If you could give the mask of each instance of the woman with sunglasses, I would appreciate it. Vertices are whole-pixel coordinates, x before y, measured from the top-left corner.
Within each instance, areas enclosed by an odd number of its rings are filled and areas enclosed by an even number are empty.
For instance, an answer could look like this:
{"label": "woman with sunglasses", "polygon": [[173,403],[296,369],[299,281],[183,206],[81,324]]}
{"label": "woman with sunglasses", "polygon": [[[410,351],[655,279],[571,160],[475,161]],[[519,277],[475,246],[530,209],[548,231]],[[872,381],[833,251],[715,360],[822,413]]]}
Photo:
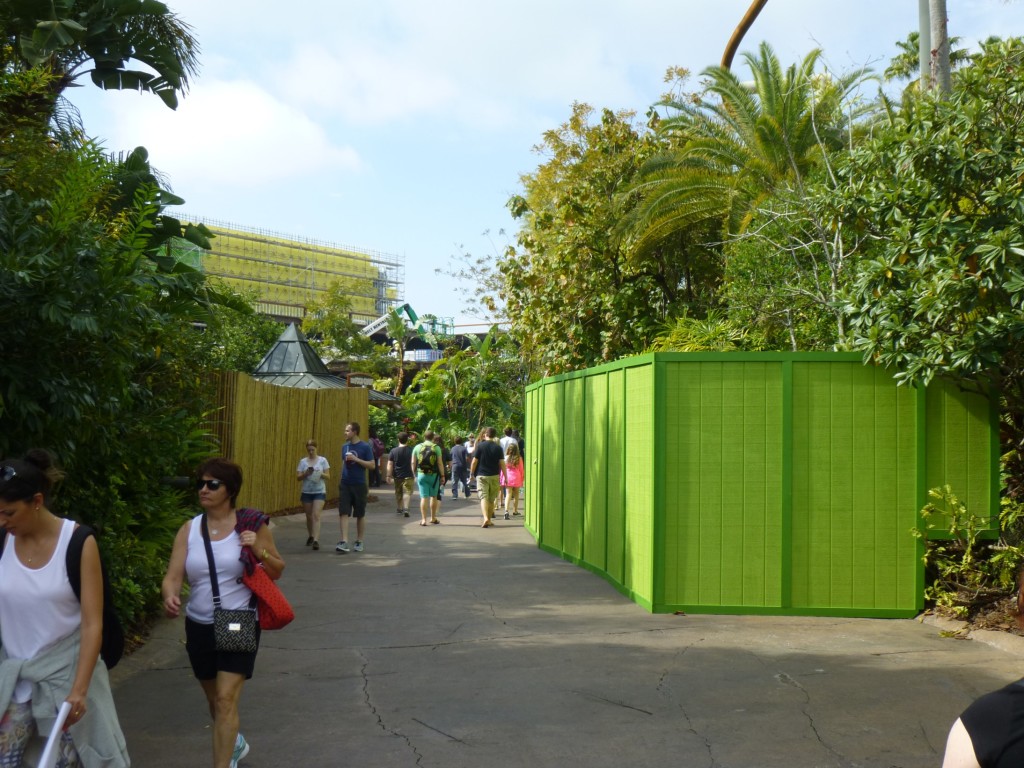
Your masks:
{"label": "woman with sunglasses", "polygon": [[242,484],[242,471],[238,465],[223,458],[212,458],[197,468],[199,504],[205,511],[183,525],[177,534],[162,588],[165,615],[175,619],[181,612],[181,592],[184,579],[188,578],[190,593],[185,612],[186,649],[195,675],[204,691],[213,721],[213,746],[214,768],[235,768],[250,749],[239,729],[238,705],[244,682],[252,677],[256,654],[217,651],[212,620],[214,610],[210,568],[202,530],[205,519],[212,550],[222,608],[235,610],[249,608],[253,592],[240,580],[244,569],[260,562],[273,580],[279,578],[286,565],[278,552],[268,525],[268,517],[258,510],[235,507]]}
{"label": "woman with sunglasses", "polygon": [[306,444],[307,456],[300,459],[296,471],[297,479],[302,483],[300,498],[305,513],[308,536],[305,546],[311,546],[315,550],[319,550],[319,536],[322,510],[326,500],[326,482],[329,478],[330,467],[328,461],[317,453],[317,442],[311,438]]}
{"label": "woman with sunglasses", "polygon": [[99,662],[103,620],[103,586],[99,550],[92,535],[82,542],[79,600],[71,586],[66,567],[68,549],[78,523],[54,515],[50,510],[52,487],[62,476],[47,451],[33,450],[22,459],[0,462],[0,525],[4,530],[0,560],[0,707],[0,766],[21,766],[24,753],[32,738],[49,734],[62,703],[70,705],[56,763],[59,768],[131,765],[114,706],[106,665]]}

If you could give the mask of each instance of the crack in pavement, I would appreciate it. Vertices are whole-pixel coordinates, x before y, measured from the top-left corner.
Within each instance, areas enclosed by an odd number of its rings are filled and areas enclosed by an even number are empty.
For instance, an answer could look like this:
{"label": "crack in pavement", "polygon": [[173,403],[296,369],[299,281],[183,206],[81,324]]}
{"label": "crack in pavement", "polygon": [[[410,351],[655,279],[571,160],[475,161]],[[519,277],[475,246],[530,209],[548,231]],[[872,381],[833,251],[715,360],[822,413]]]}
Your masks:
{"label": "crack in pavement", "polygon": [[384,733],[400,739],[405,742],[416,758],[416,764],[421,766],[424,756],[407,736],[387,726],[383,718],[372,701],[370,693],[369,678],[367,671],[369,660],[362,652],[357,650],[362,663],[360,669],[360,673],[363,683],[362,690],[365,703],[370,712],[376,720],[378,726]]}
{"label": "crack in pavement", "polygon": [[413,721],[451,740],[461,744],[466,744],[466,742],[456,737],[430,725],[416,718],[412,718]]}
{"label": "crack in pavement", "polygon": [[649,716],[654,714],[653,712],[618,701],[613,700],[594,694],[583,691],[570,690],[570,693],[596,701],[610,704],[642,713]]}
{"label": "crack in pavement", "polygon": [[[678,652],[666,667],[659,679],[656,690],[664,695],[669,697],[679,711],[686,723],[686,730],[702,742],[707,753],[709,761],[709,768],[716,768],[718,765],[710,738],[705,734],[698,731],[683,704],[674,694],[666,683],[666,679],[673,669],[694,645],[690,644],[684,647]],[[704,638],[700,638],[699,642],[703,642]]]}
{"label": "crack in pavement", "polygon": [[810,728],[819,744],[838,760],[841,767],[852,766],[851,762],[827,743],[826,743],[818,729],[813,716],[810,711],[811,698],[809,692],[795,679],[785,672],[779,672],[774,677],[778,682],[796,688],[804,695],[804,704],[800,710],[807,720]]}

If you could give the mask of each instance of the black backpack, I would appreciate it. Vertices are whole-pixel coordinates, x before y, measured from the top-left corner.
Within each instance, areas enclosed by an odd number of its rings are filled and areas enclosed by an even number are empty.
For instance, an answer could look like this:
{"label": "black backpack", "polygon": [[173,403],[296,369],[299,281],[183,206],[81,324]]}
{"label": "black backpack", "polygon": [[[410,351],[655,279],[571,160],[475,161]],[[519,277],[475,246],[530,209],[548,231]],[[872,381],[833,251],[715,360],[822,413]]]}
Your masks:
{"label": "black backpack", "polygon": [[427,474],[439,474],[438,450],[436,445],[423,443],[421,448],[417,463],[417,471]]}
{"label": "black backpack", "polygon": [[[103,590],[102,638],[100,654],[107,668],[114,668],[121,658],[124,650],[124,631],[113,605],[112,593],[106,569],[101,558],[101,567]],[[68,546],[65,563],[70,584],[77,599],[81,602],[81,560],[84,541],[90,536],[95,536],[95,531],[88,526],[80,525],[74,530]],[[3,528],[0,532],[0,554],[6,545],[7,530]]]}

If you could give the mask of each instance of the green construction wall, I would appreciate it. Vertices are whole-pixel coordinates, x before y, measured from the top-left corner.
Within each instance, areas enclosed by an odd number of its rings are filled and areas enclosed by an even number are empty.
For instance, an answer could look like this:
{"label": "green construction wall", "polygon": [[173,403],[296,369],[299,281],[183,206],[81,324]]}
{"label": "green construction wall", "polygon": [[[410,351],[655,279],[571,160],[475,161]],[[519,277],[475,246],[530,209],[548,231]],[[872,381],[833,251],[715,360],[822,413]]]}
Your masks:
{"label": "green construction wall", "polygon": [[994,410],[986,399],[941,383],[924,390],[898,386],[885,370],[864,366],[856,353],[651,354],[538,382],[527,389],[527,455],[535,475],[527,488],[527,526],[542,547],[601,575],[650,611],[672,611],[877,616],[910,616],[923,606],[922,544],[912,534],[928,489],[949,483],[968,506],[995,521],[998,507],[998,445]]}

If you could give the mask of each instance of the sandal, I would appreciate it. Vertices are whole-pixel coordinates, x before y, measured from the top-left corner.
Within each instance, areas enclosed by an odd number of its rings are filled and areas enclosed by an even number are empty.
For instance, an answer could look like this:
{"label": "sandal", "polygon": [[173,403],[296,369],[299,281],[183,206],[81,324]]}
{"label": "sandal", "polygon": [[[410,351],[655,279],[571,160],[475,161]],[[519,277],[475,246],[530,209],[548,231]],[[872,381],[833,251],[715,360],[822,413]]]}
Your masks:
{"label": "sandal", "polygon": [[422,521],[418,524],[421,526],[426,526],[427,524],[427,522],[426,521]]}
{"label": "sandal", "polygon": [[431,524],[439,524],[440,522],[439,520],[435,518],[430,521]]}

